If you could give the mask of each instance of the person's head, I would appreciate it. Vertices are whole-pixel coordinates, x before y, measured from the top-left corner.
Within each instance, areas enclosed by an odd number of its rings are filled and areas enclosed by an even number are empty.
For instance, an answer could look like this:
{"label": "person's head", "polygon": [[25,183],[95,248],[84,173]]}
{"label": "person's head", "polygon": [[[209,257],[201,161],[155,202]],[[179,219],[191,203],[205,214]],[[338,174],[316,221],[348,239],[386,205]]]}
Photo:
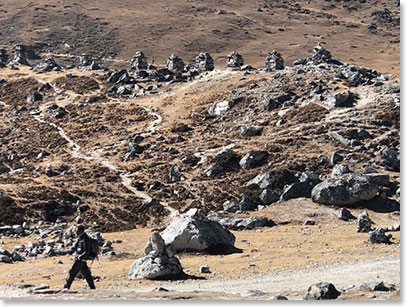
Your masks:
{"label": "person's head", "polygon": [[85,227],[82,225],[80,225],[76,227],[76,235],[79,236],[83,234],[85,230]]}

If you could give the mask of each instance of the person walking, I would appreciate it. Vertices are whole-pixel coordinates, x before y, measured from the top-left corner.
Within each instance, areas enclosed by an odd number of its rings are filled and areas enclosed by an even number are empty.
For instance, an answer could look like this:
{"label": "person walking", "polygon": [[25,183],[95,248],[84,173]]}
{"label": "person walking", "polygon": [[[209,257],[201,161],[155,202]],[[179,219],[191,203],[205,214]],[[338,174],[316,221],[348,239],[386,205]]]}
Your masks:
{"label": "person walking", "polygon": [[64,286],[65,289],[70,289],[71,285],[77,274],[81,271],[85,278],[88,284],[91,289],[95,289],[94,282],[89,268],[87,264],[86,260],[88,260],[91,248],[91,240],[89,236],[85,232],[85,226],[79,225],[76,230],[76,234],[78,238],[75,244],[76,254],[74,262],[69,272],[69,275],[66,282]]}

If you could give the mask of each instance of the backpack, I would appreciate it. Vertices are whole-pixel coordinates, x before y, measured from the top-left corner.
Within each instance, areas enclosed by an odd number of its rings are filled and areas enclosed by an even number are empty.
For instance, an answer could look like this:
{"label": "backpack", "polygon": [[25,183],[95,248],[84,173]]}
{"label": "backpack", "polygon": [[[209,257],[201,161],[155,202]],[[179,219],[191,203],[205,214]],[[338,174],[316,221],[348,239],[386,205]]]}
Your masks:
{"label": "backpack", "polygon": [[90,250],[88,258],[90,260],[98,259],[98,257],[100,250],[98,242],[99,241],[95,239],[90,237]]}

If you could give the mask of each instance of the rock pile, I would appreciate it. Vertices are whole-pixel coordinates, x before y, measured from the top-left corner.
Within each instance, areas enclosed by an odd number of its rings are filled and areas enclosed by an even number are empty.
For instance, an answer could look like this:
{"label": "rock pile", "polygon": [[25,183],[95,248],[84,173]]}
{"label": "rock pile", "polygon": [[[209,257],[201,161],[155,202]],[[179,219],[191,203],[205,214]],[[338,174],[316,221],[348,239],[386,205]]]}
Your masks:
{"label": "rock pile", "polygon": [[244,64],[244,60],[243,58],[238,52],[234,51],[228,55],[226,66],[226,68],[235,69],[240,69]]}
{"label": "rock pile", "polygon": [[148,69],[148,64],[147,59],[145,55],[142,51],[137,51],[132,58],[130,64],[130,69],[133,70],[140,71],[144,71]]}
{"label": "rock pile", "polygon": [[202,52],[196,57],[195,62],[195,68],[199,71],[213,71],[214,69],[214,63],[213,59],[209,53],[205,52]]}
{"label": "rock pile", "polygon": [[[0,226],[0,233],[2,236],[17,237],[32,235],[37,235],[35,241],[30,241],[25,245],[15,246],[12,252],[10,253],[12,261],[23,261],[28,258],[43,257],[50,257],[67,255],[71,255],[75,253],[75,245],[76,239],[74,235],[74,226],[69,226],[66,224],[55,224],[51,227],[35,226],[30,227],[28,223],[22,225],[8,226]],[[91,237],[97,240],[100,247],[100,251],[102,255],[115,255],[111,241],[103,239],[100,233],[89,230],[85,232]],[[49,240],[45,240],[45,238],[49,238]],[[14,253],[18,253],[17,257]]]}
{"label": "rock pile", "polygon": [[33,70],[34,72],[41,73],[52,71],[60,71],[61,69],[61,67],[57,64],[53,58],[47,58],[41,62],[34,67]]}
{"label": "rock pile", "polygon": [[81,68],[85,70],[96,70],[100,69],[100,68],[99,64],[95,61],[93,59],[91,55],[83,54],[78,58],[78,68]]}
{"label": "rock pile", "polygon": [[391,243],[390,238],[391,240],[392,236],[391,234],[387,235],[385,233],[385,229],[383,228],[378,228],[372,231],[369,231],[368,236],[368,238],[371,243],[380,244],[384,243],[385,244],[389,244]]}
{"label": "rock pile", "polygon": [[206,251],[217,252],[234,246],[235,240],[235,236],[230,231],[226,229],[217,222],[209,219],[203,216],[197,212],[197,209],[190,209],[187,213],[177,216],[165,230],[162,234],[162,237],[167,244],[172,244],[176,251]]}
{"label": "rock pile", "polygon": [[311,285],[308,289],[306,294],[304,298],[306,300],[319,300],[336,299],[340,294],[340,293],[335,287],[332,283],[323,282],[319,282],[319,283]]}
{"label": "rock pile", "polygon": [[27,60],[27,49],[25,45],[19,44],[14,47],[13,52],[12,58],[8,64],[9,66],[20,65],[25,65],[29,66],[30,65]]}
{"label": "rock pile", "polygon": [[358,216],[357,222],[358,226],[357,228],[357,232],[361,232],[366,233],[370,232],[372,230],[372,226],[373,222],[368,215],[367,211],[366,210]]}
{"label": "rock pile", "polygon": [[166,66],[168,70],[174,73],[180,73],[184,71],[185,65],[182,59],[176,55],[175,54],[171,54],[169,58],[168,58],[166,62]]}
{"label": "rock pile", "polygon": [[137,260],[131,265],[129,273],[129,279],[166,279],[175,277],[183,272],[181,264],[177,257],[175,257],[175,250],[173,244],[166,244],[163,239],[157,231],[155,231],[149,240],[145,249],[146,256]]}
{"label": "rock pile", "polygon": [[281,70],[284,69],[284,61],[280,53],[279,53],[275,50],[274,50],[268,54],[266,60],[266,66],[265,71],[270,72],[277,70]]}

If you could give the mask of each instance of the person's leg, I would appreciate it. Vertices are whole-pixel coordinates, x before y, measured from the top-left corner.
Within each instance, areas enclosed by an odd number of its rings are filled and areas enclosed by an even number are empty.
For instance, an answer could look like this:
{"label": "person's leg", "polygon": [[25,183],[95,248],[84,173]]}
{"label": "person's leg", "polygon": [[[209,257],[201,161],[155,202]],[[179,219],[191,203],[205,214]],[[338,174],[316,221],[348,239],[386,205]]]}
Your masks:
{"label": "person's leg", "polygon": [[81,267],[79,261],[75,261],[72,267],[69,272],[69,276],[64,286],[64,288],[65,288],[69,289],[78,272],[79,272]]}
{"label": "person's leg", "polygon": [[95,287],[93,279],[91,275],[91,273],[89,267],[88,267],[86,262],[83,262],[82,266],[81,267],[81,271],[85,278],[88,284],[91,289],[95,289]]}

